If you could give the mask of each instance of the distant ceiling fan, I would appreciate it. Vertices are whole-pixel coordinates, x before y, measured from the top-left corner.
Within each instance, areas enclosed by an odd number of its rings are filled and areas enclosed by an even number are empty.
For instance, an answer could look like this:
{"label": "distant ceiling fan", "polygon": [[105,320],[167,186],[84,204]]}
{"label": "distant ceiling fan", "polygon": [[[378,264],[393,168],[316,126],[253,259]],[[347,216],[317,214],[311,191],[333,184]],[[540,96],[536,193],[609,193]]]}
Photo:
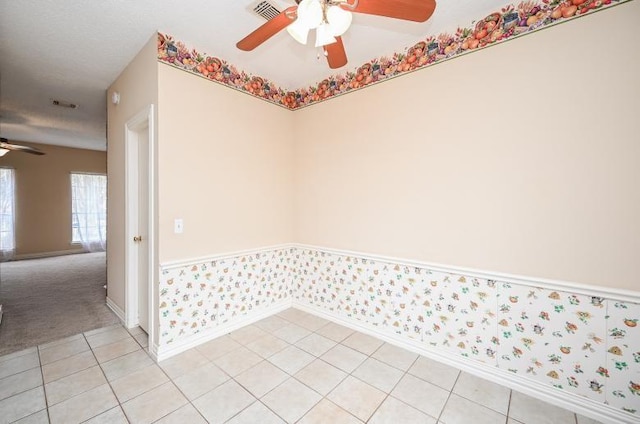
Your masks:
{"label": "distant ceiling fan", "polygon": [[42,155],[46,154],[37,148],[9,143],[6,138],[0,138],[0,156],[2,156],[10,151],[15,151],[28,153],[38,155]]}
{"label": "distant ceiling fan", "polygon": [[316,47],[323,47],[330,68],[335,69],[346,65],[347,59],[341,36],[349,27],[352,17],[351,12],[375,15],[417,22],[423,22],[429,19],[435,10],[436,5],[435,0],[295,0],[298,5],[286,9],[237,43],[238,48],[245,51],[251,51],[280,31],[285,28],[299,43],[306,44],[308,33],[311,29],[316,29]]}

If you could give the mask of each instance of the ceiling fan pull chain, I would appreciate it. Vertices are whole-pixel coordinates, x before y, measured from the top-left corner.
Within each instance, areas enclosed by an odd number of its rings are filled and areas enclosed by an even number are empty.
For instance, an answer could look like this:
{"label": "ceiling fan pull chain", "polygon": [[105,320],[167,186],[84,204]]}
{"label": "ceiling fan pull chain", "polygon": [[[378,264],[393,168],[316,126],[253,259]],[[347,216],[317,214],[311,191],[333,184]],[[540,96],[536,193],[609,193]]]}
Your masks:
{"label": "ceiling fan pull chain", "polygon": [[319,50],[317,54],[317,60],[321,60],[321,57],[328,57],[328,53],[326,49],[322,48],[322,55]]}

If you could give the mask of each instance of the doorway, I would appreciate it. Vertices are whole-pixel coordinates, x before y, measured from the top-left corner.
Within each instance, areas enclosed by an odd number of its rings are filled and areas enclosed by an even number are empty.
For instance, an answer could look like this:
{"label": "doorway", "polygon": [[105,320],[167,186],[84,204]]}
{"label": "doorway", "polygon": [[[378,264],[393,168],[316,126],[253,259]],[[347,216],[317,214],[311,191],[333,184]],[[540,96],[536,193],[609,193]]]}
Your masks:
{"label": "doorway", "polygon": [[153,106],[149,105],[125,124],[125,147],[126,223],[125,261],[126,283],[125,315],[127,327],[132,328],[138,326],[151,336],[153,326],[151,302],[153,298],[153,279],[154,275],[153,258],[153,204],[154,199],[153,158]]}
{"label": "doorway", "polygon": [[2,223],[0,233],[0,301],[4,309],[0,330],[0,356],[88,331],[118,323],[118,317],[105,305],[106,263],[105,245],[107,152],[103,150],[93,150],[48,144],[22,143],[35,148],[46,154],[33,155],[18,151],[9,152],[0,158],[0,216]]}

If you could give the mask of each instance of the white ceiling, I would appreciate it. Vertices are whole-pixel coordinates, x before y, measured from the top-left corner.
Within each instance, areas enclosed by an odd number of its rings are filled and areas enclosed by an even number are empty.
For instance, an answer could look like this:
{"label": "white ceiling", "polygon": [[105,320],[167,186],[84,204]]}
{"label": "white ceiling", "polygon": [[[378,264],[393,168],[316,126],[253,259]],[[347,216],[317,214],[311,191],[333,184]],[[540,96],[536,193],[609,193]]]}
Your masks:
{"label": "white ceiling", "polygon": [[[97,1],[75,0],[0,0],[0,135],[14,141],[27,141],[100,150],[106,148],[106,90],[156,30],[172,35],[198,51],[223,58],[240,69],[267,78],[284,88],[293,89],[314,84],[332,74],[348,71],[371,59],[401,51],[427,36],[454,31],[460,26],[469,27],[475,19],[480,19],[508,4],[507,0],[462,0],[438,3],[434,14],[426,23],[416,23],[355,13],[351,28],[343,37],[349,62],[343,69],[331,71],[324,59],[318,60],[318,49],[298,44],[284,30],[250,53],[235,48],[235,43],[266,21],[250,10],[258,1],[242,0],[107,0]],[[51,106],[51,99],[65,100],[80,105],[74,110]],[[293,0],[270,0],[280,11],[294,4]]]}

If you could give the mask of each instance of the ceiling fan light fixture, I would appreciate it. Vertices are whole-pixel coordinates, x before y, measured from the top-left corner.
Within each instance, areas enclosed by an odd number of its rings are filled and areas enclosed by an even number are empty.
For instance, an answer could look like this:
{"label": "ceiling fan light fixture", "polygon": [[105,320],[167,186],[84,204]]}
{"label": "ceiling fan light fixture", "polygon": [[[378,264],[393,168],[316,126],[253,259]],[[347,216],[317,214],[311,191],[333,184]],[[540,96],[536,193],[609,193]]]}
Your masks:
{"label": "ceiling fan light fixture", "polygon": [[319,47],[335,43],[337,41],[332,32],[330,25],[326,23],[322,23],[316,30],[316,40],[315,47]]}
{"label": "ceiling fan light fixture", "polygon": [[311,30],[298,20],[296,20],[286,28],[287,32],[298,42],[304,45],[308,44],[307,43],[308,33]]}
{"label": "ceiling fan light fixture", "polygon": [[300,23],[300,25],[304,25],[306,28],[311,29],[317,28],[323,21],[323,8],[319,0],[302,0],[298,6],[297,11],[297,19]]}
{"label": "ceiling fan light fixture", "polygon": [[333,36],[335,37],[343,35],[348,29],[350,27],[352,20],[352,13],[341,8],[341,7],[334,5],[328,7],[326,14],[328,24]]}

